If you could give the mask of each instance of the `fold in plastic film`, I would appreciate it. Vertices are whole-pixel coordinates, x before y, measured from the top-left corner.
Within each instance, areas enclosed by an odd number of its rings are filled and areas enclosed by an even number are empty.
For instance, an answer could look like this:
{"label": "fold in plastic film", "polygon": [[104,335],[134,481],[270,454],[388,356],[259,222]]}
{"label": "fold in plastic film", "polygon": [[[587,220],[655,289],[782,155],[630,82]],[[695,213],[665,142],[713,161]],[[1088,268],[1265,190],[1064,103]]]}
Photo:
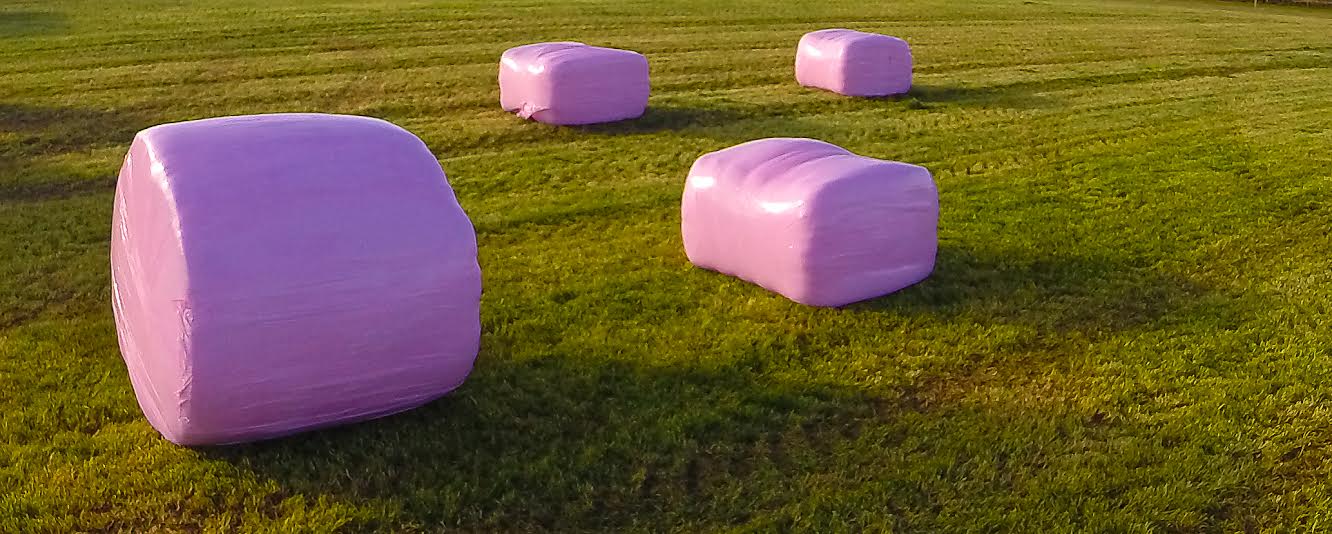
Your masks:
{"label": "fold in plastic film", "polygon": [[220,444],[256,440],[385,415],[418,406],[458,388],[471,370],[479,348],[481,280],[474,229],[458,203],[436,158],[416,136],[394,125],[372,118],[309,114],[284,114],[220,118],[156,126],[138,133],[122,166],[115,197],[111,258],[114,312],[122,352],[141,408],[153,426],[169,440],[186,445]]}
{"label": "fold in plastic film", "polygon": [[502,54],[499,70],[500,95],[502,108],[523,118],[556,125],[576,125],[610,122],[636,118],[646,111],[650,90],[648,62],[644,56],[631,51],[591,46],[575,42],[555,42],[526,45],[510,49]]}
{"label": "fold in plastic film", "polygon": [[907,93],[912,87],[912,56],[907,41],[891,36],[844,29],[828,29],[805,34],[799,42],[795,63],[796,78],[800,85],[823,89],[849,96],[872,97]]}
{"label": "fold in plastic film", "polygon": [[687,256],[695,265],[750,281],[799,303],[815,306],[836,307],[898,291],[925,279],[933,270],[937,250],[938,194],[930,172],[923,167],[859,156],[839,147],[811,139],[774,138],[753,141],[702,156],[691,166],[682,201],[682,235]]}

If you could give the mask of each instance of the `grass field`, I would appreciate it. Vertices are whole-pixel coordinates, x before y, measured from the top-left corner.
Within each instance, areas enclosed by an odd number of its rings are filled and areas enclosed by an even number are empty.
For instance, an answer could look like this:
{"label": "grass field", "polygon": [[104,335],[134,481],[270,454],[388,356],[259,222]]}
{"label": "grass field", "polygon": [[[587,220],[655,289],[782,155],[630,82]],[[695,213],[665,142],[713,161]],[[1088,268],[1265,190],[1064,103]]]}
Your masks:
{"label": "grass field", "polygon": [[[1271,532],[1332,530],[1332,270],[1332,11],[1216,2],[949,0],[777,2],[543,1],[452,3],[357,1],[288,4],[230,1],[19,2],[0,5],[0,532],[161,531],[779,531]],[[164,442],[139,413],[118,351],[109,302],[108,241],[114,174],[135,131],[154,124],[220,115],[284,111],[347,112],[389,119],[421,136],[439,157],[477,230],[485,278],[483,350],[469,383],[445,399],[401,416],[255,445],[195,450]],[[689,267],[680,243],[678,203],[688,165],[705,151],[768,135],[816,137],[870,156],[927,165],[942,189],[941,250],[934,277],[899,294],[838,310],[804,308],[740,281]],[[569,39],[638,50],[652,61],[654,92],[649,113],[639,121],[586,128],[557,128],[521,121],[497,109],[498,54],[514,44]],[[902,36],[915,47],[918,87],[905,98],[863,101],[800,88],[792,81],[793,46],[803,32],[846,26]]]}

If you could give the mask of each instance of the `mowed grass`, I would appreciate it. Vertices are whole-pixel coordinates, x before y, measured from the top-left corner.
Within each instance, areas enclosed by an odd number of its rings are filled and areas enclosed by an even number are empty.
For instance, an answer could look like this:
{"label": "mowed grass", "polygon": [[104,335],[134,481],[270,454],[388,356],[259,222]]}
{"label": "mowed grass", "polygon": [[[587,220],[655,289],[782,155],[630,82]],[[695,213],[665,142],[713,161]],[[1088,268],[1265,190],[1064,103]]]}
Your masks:
{"label": "mowed grass", "polygon": [[[949,0],[780,2],[626,1],[383,2],[74,2],[6,2],[0,9],[0,532],[133,531],[983,531],[1066,532],[1321,531],[1332,527],[1332,260],[1332,11],[1213,2]],[[139,413],[118,350],[109,304],[108,241],[114,174],[135,131],[154,124],[220,115],[293,110],[381,116],[419,134],[437,155],[477,229],[485,278],[483,348],[472,378],[455,394],[404,415],[260,444],[208,449],[184,449],[162,440]],[[688,167],[701,153],[769,135],[816,137],[866,155],[926,165],[935,173],[942,199],[939,266],[929,281],[894,295],[839,310],[805,308],[740,281],[689,267],[680,243],[678,201]],[[651,58],[654,91],[650,111],[638,122],[560,129],[519,120],[497,109],[496,60],[506,47],[542,40],[573,40],[637,50]],[[896,34],[911,41],[918,65],[913,94],[895,99],[847,99],[797,86],[792,79],[793,46],[802,33],[829,26]]]}

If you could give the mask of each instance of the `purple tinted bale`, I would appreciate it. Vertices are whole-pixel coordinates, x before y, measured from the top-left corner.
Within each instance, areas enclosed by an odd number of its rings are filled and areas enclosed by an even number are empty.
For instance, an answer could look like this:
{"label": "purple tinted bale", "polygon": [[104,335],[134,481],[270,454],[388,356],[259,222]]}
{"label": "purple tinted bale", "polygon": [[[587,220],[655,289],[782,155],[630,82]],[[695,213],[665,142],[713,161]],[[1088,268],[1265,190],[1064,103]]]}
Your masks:
{"label": "purple tinted bale", "polygon": [[692,166],[682,201],[682,233],[687,256],[696,266],[740,277],[806,305],[834,307],[891,293],[921,281],[932,272],[937,249],[938,195],[930,173],[924,167],[858,156],[831,144],[813,140],[776,138],[753,141],[702,156]]}
{"label": "purple tinted bale", "polygon": [[515,112],[521,117],[555,125],[574,125],[610,122],[640,117],[645,112],[650,90],[648,63],[645,57],[633,51],[596,47],[574,42],[536,43],[512,48],[503,53],[499,73],[501,104],[506,111]]}
{"label": "purple tinted bale", "polygon": [[459,205],[436,159],[418,137],[378,119],[333,115],[285,114],[221,118],[154,126],[137,134],[122,168],[115,197],[111,257],[114,310],[121,347],[140,406],[152,425],[171,441],[185,445],[219,444],[265,439],[319,427],[376,417],[419,406],[458,387],[469,373],[478,351],[481,284],[474,229]]}
{"label": "purple tinted bale", "polygon": [[901,94],[909,91],[912,83],[912,58],[909,45],[904,40],[889,36],[843,29],[828,29],[805,34],[800,41],[795,63],[797,81],[802,85],[829,90],[843,95],[868,97]]}

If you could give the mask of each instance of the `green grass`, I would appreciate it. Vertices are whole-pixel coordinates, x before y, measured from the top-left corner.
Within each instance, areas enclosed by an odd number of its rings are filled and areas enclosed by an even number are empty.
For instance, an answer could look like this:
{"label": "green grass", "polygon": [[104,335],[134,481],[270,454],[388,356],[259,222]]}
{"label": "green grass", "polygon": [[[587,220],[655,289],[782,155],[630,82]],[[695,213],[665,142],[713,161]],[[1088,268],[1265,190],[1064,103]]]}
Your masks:
{"label": "green grass", "polygon": [[[777,2],[541,1],[457,3],[349,1],[320,3],[19,1],[0,6],[0,532],[95,530],[234,531],[892,531],[1153,532],[1320,531],[1332,528],[1332,237],[1332,11],[1208,2],[949,0]],[[436,152],[478,230],[485,279],[483,348],[473,377],[451,396],[401,416],[254,445],[209,449],[181,449],[161,439],[140,415],[119,356],[109,304],[108,237],[114,174],[135,131],[154,124],[220,115],[288,111],[338,112],[384,117],[417,133]],[[738,280],[689,267],[679,239],[678,200],[690,162],[706,151],[767,136],[813,136],[870,156],[927,165],[942,189],[941,250],[936,274],[918,287],[842,310],[804,308]],[[654,90],[649,113],[640,121],[589,128],[556,128],[518,120],[497,109],[498,55],[509,46],[558,38],[635,49],[651,58]],[[918,87],[904,99],[858,100],[800,88],[792,81],[793,46],[802,33],[828,26],[898,34],[913,43]]]}

